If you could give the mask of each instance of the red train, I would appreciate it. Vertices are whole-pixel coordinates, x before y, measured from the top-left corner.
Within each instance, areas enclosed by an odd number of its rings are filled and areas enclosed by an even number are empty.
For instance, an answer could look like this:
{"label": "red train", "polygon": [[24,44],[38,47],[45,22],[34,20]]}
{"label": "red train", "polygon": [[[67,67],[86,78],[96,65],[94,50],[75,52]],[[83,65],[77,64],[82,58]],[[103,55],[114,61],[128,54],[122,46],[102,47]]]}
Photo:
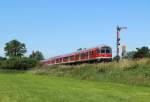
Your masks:
{"label": "red train", "polygon": [[110,61],[112,60],[112,51],[111,47],[110,47],[106,45],[101,45],[103,46],[100,46],[93,48],[81,50],[73,53],[60,56],[58,56],[51,58],[47,60],[42,61],[43,64],[49,65],[64,64],[70,64],[83,63],[87,62],[90,63],[95,62]]}

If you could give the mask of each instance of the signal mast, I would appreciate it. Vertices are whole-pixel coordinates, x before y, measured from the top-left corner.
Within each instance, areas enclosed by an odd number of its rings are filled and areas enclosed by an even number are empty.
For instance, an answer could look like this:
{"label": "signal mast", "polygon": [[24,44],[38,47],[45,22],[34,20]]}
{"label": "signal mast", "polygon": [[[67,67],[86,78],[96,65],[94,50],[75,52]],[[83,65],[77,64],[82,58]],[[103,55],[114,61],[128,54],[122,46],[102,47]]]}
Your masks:
{"label": "signal mast", "polygon": [[121,60],[120,59],[119,51],[120,41],[120,34],[121,30],[126,29],[127,29],[127,27],[123,27],[117,26],[117,53],[116,58],[117,56],[117,61]]}

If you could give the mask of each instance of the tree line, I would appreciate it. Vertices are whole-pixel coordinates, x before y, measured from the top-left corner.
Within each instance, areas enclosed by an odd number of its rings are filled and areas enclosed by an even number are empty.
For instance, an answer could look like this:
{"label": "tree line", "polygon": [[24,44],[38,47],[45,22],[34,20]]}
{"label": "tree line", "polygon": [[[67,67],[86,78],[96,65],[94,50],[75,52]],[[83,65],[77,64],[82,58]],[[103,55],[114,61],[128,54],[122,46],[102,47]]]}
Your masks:
{"label": "tree line", "polygon": [[5,53],[5,57],[0,57],[0,68],[3,69],[12,69],[21,70],[25,70],[29,68],[35,67],[38,63],[39,61],[44,59],[44,57],[42,53],[43,52],[37,51],[33,51],[29,56],[25,56],[25,54],[27,51],[26,45],[23,43],[19,41],[14,39],[15,40],[12,40],[6,43],[4,49]]}
{"label": "tree line", "polygon": [[122,57],[125,59],[139,59],[146,58],[150,58],[150,49],[148,47],[144,46],[140,48],[136,48],[136,51],[131,51],[126,53],[125,56]]}

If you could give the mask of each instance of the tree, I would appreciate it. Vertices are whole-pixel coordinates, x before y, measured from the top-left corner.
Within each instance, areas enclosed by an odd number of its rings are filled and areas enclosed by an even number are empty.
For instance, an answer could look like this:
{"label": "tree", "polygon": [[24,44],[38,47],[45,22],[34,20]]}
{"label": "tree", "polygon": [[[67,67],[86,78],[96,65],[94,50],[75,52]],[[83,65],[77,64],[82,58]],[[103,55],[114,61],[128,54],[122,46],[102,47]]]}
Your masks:
{"label": "tree", "polygon": [[0,61],[6,60],[6,58],[5,57],[1,57],[0,55]]}
{"label": "tree", "polygon": [[120,56],[115,56],[114,58],[113,56],[113,61],[119,61],[120,60]]}
{"label": "tree", "polygon": [[125,55],[125,56],[122,57],[125,59],[132,59],[136,52],[135,51],[131,51],[129,53],[128,51]]}
{"label": "tree", "polygon": [[146,58],[150,57],[150,51],[148,47],[143,47],[141,48],[137,48],[137,50],[134,55],[133,58]]}
{"label": "tree", "polygon": [[31,55],[28,57],[35,59],[39,61],[44,59],[44,57],[42,53],[43,52],[37,51],[34,52],[34,50]]}
{"label": "tree", "polygon": [[21,58],[23,55],[24,57],[24,55],[26,52],[27,51],[24,43],[22,43],[17,40],[13,40],[5,44],[4,51],[6,52],[5,55],[10,58],[16,57]]}

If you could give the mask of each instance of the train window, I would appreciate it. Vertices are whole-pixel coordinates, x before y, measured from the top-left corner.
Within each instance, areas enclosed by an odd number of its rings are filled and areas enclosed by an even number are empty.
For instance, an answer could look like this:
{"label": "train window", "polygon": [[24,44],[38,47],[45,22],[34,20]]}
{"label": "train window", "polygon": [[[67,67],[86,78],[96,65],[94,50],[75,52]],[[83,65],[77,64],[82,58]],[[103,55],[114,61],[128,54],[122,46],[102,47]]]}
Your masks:
{"label": "train window", "polygon": [[76,55],[75,58],[78,59],[79,57],[79,55]]}
{"label": "train window", "polygon": [[62,58],[60,58],[59,61],[62,62]]}
{"label": "train window", "polygon": [[70,60],[74,60],[74,56],[70,56]]}
{"label": "train window", "polygon": [[111,50],[107,49],[106,48],[106,52],[107,54],[111,53]]}
{"label": "train window", "polygon": [[59,63],[59,59],[56,59],[56,63]]}
{"label": "train window", "polygon": [[105,53],[105,49],[101,49],[101,53],[104,54]]}
{"label": "train window", "polygon": [[88,52],[86,52],[86,56],[88,56]]}
{"label": "train window", "polygon": [[90,55],[93,55],[93,51],[90,51]]}
{"label": "train window", "polygon": [[86,57],[86,53],[82,53],[81,55],[81,59],[82,58]]}
{"label": "train window", "polygon": [[100,53],[100,51],[101,50],[97,49],[97,53]]}
{"label": "train window", "polygon": [[85,56],[84,52],[82,55],[81,53],[81,57],[84,57]]}
{"label": "train window", "polygon": [[63,59],[64,61],[68,61],[68,57],[64,57]]}

